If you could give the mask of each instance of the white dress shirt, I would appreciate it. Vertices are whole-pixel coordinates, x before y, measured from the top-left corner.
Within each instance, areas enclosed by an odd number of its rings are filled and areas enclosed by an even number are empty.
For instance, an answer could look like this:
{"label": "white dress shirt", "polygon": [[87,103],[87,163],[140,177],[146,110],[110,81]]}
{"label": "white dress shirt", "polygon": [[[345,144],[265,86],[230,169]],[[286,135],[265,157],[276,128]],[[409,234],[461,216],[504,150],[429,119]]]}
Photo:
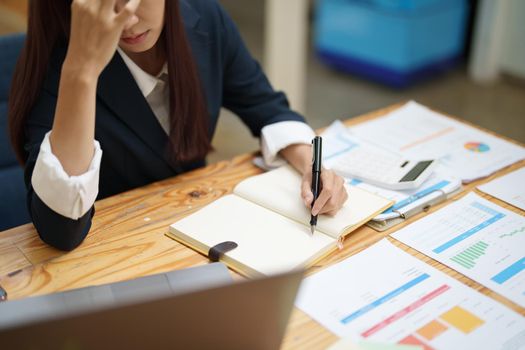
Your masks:
{"label": "white dress shirt", "polygon": [[[41,200],[50,208],[61,215],[75,220],[83,216],[91,207],[95,201],[98,194],[99,174],[102,155],[102,150],[98,141],[94,140],[94,156],[88,169],[84,174],[77,176],[69,176],[64,170],[59,160],[52,152],[49,140],[50,130],[43,139],[32,176],[32,187]],[[284,159],[278,156],[279,151],[290,145],[300,143],[309,144],[315,135],[314,131],[305,123],[294,121],[284,121],[265,126],[261,132],[261,149],[265,163],[269,166],[277,166],[285,163]],[[134,78],[139,88],[165,132],[169,134],[169,104],[167,76],[168,72],[166,63],[157,77],[150,75],[138,66],[119,48],[118,52]]]}

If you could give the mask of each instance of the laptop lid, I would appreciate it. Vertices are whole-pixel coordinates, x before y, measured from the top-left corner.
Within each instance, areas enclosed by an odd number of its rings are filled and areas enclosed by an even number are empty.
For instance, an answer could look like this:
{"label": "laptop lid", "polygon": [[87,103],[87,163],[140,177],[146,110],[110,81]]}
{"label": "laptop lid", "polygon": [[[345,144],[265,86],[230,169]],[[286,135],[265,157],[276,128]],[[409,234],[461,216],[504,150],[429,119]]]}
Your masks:
{"label": "laptop lid", "polygon": [[[95,307],[86,307],[79,311],[76,307],[73,312],[62,312],[57,316],[42,317],[19,322],[14,326],[7,326],[5,322],[0,328],[0,344],[5,344],[13,348],[50,349],[153,349],[174,348],[189,349],[212,348],[243,349],[279,349],[299,285],[302,278],[302,272],[292,272],[286,274],[260,279],[228,284],[221,283],[210,288],[173,293],[174,292],[137,293],[137,288],[132,287],[122,294],[127,296],[124,301],[102,304]],[[0,304],[0,319],[4,319],[4,306],[25,301],[32,298]],[[45,305],[45,300],[41,299],[41,305]]]}
{"label": "laptop lid", "polygon": [[0,303],[0,335],[3,330],[40,321],[48,321],[54,319],[78,314],[150,300],[164,296],[180,294],[225,284],[232,283],[233,280],[226,266],[221,263],[213,263],[200,266],[167,272],[114,283],[88,287]]}

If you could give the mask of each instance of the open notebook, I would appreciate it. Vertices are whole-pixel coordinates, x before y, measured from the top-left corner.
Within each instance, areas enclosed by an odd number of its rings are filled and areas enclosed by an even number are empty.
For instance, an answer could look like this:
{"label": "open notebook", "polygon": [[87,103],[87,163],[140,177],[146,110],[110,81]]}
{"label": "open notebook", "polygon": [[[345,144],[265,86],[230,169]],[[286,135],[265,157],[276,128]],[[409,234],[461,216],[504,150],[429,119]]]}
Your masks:
{"label": "open notebook", "polygon": [[171,225],[168,236],[206,255],[211,247],[225,241],[235,241],[239,246],[226,254],[220,259],[233,269],[247,276],[269,275],[294,269],[308,267],[337,247],[339,239],[343,237],[392,205],[391,201],[354,187],[347,188],[349,197],[344,206],[335,217],[319,216],[316,233],[312,236],[309,227],[310,213],[302,201],[300,193],[301,177],[291,167],[287,166],[246,179],[236,186],[232,194],[224,196],[189,216]]}

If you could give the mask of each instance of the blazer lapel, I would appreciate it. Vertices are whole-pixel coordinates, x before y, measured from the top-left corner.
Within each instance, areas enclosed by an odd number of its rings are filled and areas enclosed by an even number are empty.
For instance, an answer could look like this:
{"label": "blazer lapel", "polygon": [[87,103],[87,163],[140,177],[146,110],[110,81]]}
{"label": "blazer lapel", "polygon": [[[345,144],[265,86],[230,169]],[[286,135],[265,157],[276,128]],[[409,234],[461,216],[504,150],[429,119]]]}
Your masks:
{"label": "blazer lapel", "polygon": [[179,167],[169,161],[167,151],[167,147],[168,137],[160,125],[146,100],[142,94],[133,77],[120,56],[117,52],[111,61],[100,76],[97,93],[100,98],[115,114],[122,122],[126,125],[149,147],[165,162],[175,171],[180,172]]}

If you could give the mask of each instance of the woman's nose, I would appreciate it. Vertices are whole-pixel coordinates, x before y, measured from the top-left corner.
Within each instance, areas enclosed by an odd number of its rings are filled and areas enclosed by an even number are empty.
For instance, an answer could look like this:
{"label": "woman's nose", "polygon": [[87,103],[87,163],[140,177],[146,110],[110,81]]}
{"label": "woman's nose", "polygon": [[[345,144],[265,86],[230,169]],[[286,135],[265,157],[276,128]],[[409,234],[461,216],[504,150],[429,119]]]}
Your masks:
{"label": "woman's nose", "polygon": [[139,22],[139,18],[135,15],[133,15],[133,16],[129,18],[129,20],[125,23],[124,28],[124,30],[128,30],[133,27],[133,26]]}
{"label": "woman's nose", "polygon": [[[132,27],[139,22],[139,17],[138,19],[137,15],[133,15],[126,23],[124,26],[124,30],[128,30]],[[115,4],[115,12],[120,12],[124,6],[128,3],[129,0],[117,0]]]}

